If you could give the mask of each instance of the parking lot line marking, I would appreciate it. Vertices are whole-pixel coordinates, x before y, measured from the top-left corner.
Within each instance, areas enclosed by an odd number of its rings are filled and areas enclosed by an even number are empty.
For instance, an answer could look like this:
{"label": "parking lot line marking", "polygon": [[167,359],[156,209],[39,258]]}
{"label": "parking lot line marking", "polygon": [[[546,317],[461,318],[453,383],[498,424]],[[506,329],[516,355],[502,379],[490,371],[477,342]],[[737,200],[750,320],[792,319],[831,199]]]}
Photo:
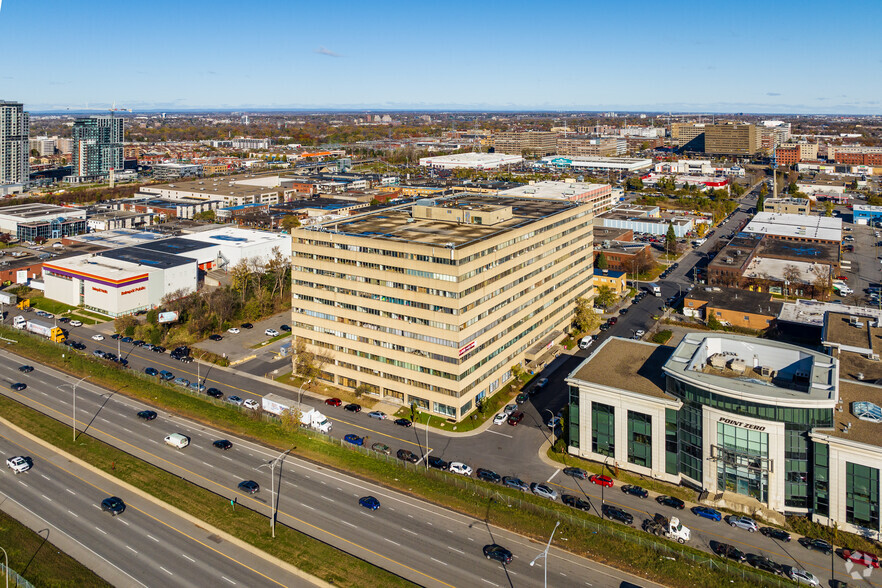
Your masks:
{"label": "parking lot line marking", "polygon": [[560,469],[556,469],[554,473],[546,480],[547,483],[552,481],[551,480],[561,471]]}
{"label": "parking lot line marking", "polygon": [[511,435],[505,434],[491,429],[487,429],[487,432],[502,436],[508,438],[513,438]]}

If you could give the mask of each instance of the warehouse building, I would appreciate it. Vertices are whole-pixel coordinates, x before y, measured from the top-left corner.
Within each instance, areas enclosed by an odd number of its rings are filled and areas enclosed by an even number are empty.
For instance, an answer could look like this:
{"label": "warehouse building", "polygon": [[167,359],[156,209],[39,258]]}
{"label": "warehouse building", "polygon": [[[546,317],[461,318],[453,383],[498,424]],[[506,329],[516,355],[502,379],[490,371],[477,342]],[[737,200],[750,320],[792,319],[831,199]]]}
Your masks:
{"label": "warehouse building", "polygon": [[592,211],[595,215],[610,209],[613,204],[612,190],[610,184],[595,184],[582,182],[560,181],[540,181],[500,191],[499,195],[505,197],[519,197],[532,198],[559,199],[590,204]]}
{"label": "warehouse building", "polygon": [[86,211],[83,209],[44,204],[29,203],[0,208],[0,232],[11,234],[22,240],[32,240],[38,237],[47,238],[60,238],[64,236],[80,234],[86,232]]}
{"label": "warehouse building", "polygon": [[505,166],[521,164],[524,160],[521,155],[509,155],[501,151],[500,153],[467,153],[419,158],[419,166],[445,170],[454,169],[474,169],[478,170],[495,169]]}
{"label": "warehouse building", "polygon": [[595,172],[610,172],[608,171],[635,173],[651,169],[653,164],[652,159],[613,157],[592,157],[586,156],[578,157],[551,156],[541,158],[534,166],[558,169],[570,169],[578,171]]}

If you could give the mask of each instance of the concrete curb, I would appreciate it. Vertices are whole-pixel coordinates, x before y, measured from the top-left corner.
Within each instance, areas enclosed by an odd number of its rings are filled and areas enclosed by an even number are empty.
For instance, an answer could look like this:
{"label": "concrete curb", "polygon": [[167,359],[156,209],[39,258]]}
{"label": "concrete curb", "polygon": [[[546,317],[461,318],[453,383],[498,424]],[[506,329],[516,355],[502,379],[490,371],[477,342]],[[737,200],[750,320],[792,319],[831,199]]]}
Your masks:
{"label": "concrete curb", "polygon": [[248,551],[275,566],[286,569],[290,573],[307,581],[316,586],[327,588],[334,586],[328,583],[241,540],[177,508],[162,501],[150,494],[126,482],[108,474],[102,470],[66,452],[44,440],[22,429],[0,416],[0,423],[8,427],[23,436],[53,452],[60,454],[70,461],[118,485],[161,508],[165,509],[182,518],[220,537],[241,549]]}

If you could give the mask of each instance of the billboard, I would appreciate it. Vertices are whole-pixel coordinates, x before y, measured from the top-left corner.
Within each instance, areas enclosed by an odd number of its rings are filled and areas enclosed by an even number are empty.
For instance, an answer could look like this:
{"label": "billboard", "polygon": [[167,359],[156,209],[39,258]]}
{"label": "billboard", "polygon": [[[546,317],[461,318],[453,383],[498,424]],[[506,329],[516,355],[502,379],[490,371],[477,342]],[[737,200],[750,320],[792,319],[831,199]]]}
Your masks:
{"label": "billboard", "polygon": [[158,314],[158,322],[159,324],[175,322],[178,320],[178,311],[170,311],[168,312],[162,312]]}

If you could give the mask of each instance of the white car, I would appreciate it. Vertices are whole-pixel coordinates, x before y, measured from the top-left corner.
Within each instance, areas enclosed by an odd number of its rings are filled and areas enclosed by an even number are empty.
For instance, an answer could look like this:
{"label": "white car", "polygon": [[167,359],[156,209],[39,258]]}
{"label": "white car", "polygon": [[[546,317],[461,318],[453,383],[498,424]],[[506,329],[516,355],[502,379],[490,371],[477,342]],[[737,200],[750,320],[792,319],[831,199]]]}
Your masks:
{"label": "white car", "polygon": [[593,336],[588,335],[581,339],[579,344],[579,348],[583,350],[589,348],[593,344],[594,340]]}
{"label": "white car", "polygon": [[639,329],[635,331],[635,336],[638,337],[642,337],[645,335],[645,331],[641,329]]}
{"label": "white car", "polygon": [[31,464],[30,460],[24,457],[20,456],[14,456],[6,460],[7,466],[12,469],[14,473],[18,474],[26,471],[31,468]]}
{"label": "white car", "polygon": [[248,409],[254,410],[258,410],[260,408],[260,404],[254,400],[252,399],[247,399],[243,401],[243,406]]}
{"label": "white car", "polygon": [[789,575],[790,579],[794,581],[799,585],[804,585],[816,587],[820,587],[820,582],[818,578],[806,570],[797,568],[790,568]]}
{"label": "white car", "polygon": [[239,328],[232,327],[234,328],[228,328],[227,332],[233,334],[239,334],[240,332]]}
{"label": "white car", "polygon": [[472,474],[472,468],[469,466],[461,462],[451,462],[449,465],[449,471],[453,473],[469,476]]}
{"label": "white car", "polygon": [[96,334],[91,337],[94,340],[98,341],[102,341],[104,340],[104,336],[100,334]]}
{"label": "white car", "polygon": [[269,328],[271,329],[265,329],[265,335],[272,337],[278,336],[280,334],[277,330]]}
{"label": "white car", "polygon": [[494,425],[501,425],[506,423],[508,417],[509,416],[504,413],[499,413],[494,417],[493,422]]}
{"label": "white car", "polygon": [[72,320],[68,323],[73,327],[78,327],[82,326],[83,323],[81,321],[77,320]]}

